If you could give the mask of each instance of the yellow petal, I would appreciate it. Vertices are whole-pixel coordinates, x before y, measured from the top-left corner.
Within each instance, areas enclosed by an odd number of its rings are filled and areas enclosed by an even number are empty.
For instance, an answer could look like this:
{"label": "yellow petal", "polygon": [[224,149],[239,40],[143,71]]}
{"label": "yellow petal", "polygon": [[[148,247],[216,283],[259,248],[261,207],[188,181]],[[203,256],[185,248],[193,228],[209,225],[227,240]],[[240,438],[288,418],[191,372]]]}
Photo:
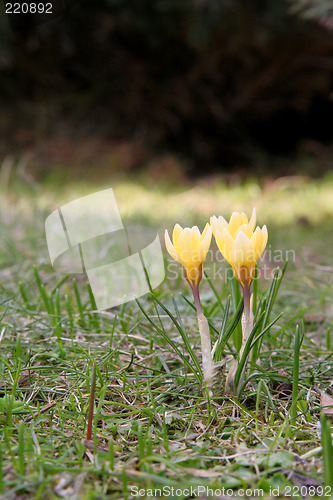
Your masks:
{"label": "yellow petal", "polygon": [[256,224],[256,210],[254,207],[252,213],[250,220],[249,223],[248,223],[252,231],[254,231]]}
{"label": "yellow petal", "polygon": [[202,263],[205,259],[209,249],[211,243],[212,233],[212,227],[208,224],[207,224],[202,234],[203,238],[201,241],[198,258],[199,262]]}
{"label": "yellow petal", "polygon": [[265,224],[261,230],[258,226],[255,232],[256,234],[257,230],[259,230],[260,236],[255,243],[256,243],[255,251],[255,255],[256,261],[260,258],[265,249],[267,243],[268,235],[267,228]]}
{"label": "yellow petal", "polygon": [[200,239],[200,231],[198,227],[199,226],[193,226],[191,229],[192,232],[196,233],[199,237]]}
{"label": "yellow petal", "polygon": [[263,234],[261,229],[260,229],[258,225],[250,240],[252,244],[255,254],[255,260],[256,262],[259,258],[262,252],[263,240]]}
{"label": "yellow petal", "polygon": [[243,225],[239,227],[235,233],[234,238],[234,239],[236,238],[238,233],[241,231],[250,239],[253,235],[253,231],[251,229],[248,224],[243,224]]}
{"label": "yellow petal", "polygon": [[183,230],[183,228],[177,223],[174,227],[172,238],[172,239],[174,245],[178,240],[180,234]]}
{"label": "yellow petal", "polygon": [[264,225],[262,229],[263,240],[261,252],[260,256],[263,253],[266,247],[268,239],[268,233],[266,225]]}
{"label": "yellow petal", "polygon": [[243,212],[241,212],[242,224],[248,224],[248,219],[247,215]]}
{"label": "yellow petal", "polygon": [[173,245],[171,241],[167,230],[165,230],[165,242],[166,248],[171,257],[179,263],[184,266],[185,266],[185,263],[181,258]]}
{"label": "yellow petal", "polygon": [[243,267],[249,268],[254,266],[255,260],[254,250],[251,242],[244,232],[240,231],[235,239],[234,244],[232,250],[232,262],[235,268],[235,269],[239,269]]}
{"label": "yellow petal", "polygon": [[234,243],[234,240],[227,229],[224,229],[222,234],[218,231],[216,231],[215,236],[216,242],[224,258],[231,264],[232,264],[232,251]]}
{"label": "yellow petal", "polygon": [[202,233],[200,238],[201,242],[202,242],[206,235],[209,230],[209,228],[211,228],[210,224],[208,223],[207,223]]}
{"label": "yellow petal", "polygon": [[217,231],[217,230],[221,233],[223,233],[224,228],[227,228],[228,226],[228,222],[221,216],[220,216],[217,218],[216,216],[212,216],[210,219],[210,224],[212,225],[214,237],[215,235],[215,231]]}
{"label": "yellow petal", "polygon": [[255,259],[254,250],[251,242],[247,236],[241,231],[237,235],[234,245],[232,253],[232,257],[233,267],[237,278],[241,285],[245,287],[249,287],[253,279],[254,275],[255,263]]}
{"label": "yellow petal", "polygon": [[236,232],[239,228],[241,226],[244,224],[243,220],[243,216],[237,212],[234,212],[231,216],[228,227],[228,230],[231,236],[234,237]]}
{"label": "yellow petal", "polygon": [[179,237],[177,243],[175,247],[179,255],[184,262],[189,266],[198,261],[198,253],[200,245],[200,233],[198,228],[184,228]]}
{"label": "yellow petal", "polygon": [[216,216],[214,215],[210,217],[210,224],[213,226],[217,224],[217,220],[218,220]]}

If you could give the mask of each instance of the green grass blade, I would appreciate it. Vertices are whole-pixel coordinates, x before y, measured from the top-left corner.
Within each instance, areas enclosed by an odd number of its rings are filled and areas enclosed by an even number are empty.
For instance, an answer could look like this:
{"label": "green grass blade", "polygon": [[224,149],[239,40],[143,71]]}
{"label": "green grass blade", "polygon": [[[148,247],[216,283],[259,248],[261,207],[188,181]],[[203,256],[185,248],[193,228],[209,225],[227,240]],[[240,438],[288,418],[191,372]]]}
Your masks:
{"label": "green grass blade", "polygon": [[4,490],[3,472],[3,454],[1,442],[0,443],[0,494],[2,494]]}
{"label": "green grass blade", "polygon": [[172,299],[176,312],[178,318],[177,322],[174,316],[160,300],[156,296],[152,291],[151,294],[154,300],[164,311],[168,315],[180,334],[183,340],[187,350],[199,373],[202,375],[202,370],[199,362],[191,346],[188,338],[187,333],[182,324],[178,308],[174,299]]}
{"label": "green grass blade", "polygon": [[252,290],[252,310],[254,317],[256,314],[257,308],[258,288],[258,267],[256,262],[255,267],[255,273],[253,281]]}
{"label": "green grass blade", "polygon": [[168,336],[165,331],[156,325],[151,319],[145,311],[138,299],[135,299],[141,311],[145,317],[148,321],[153,327],[164,339],[172,348],[177,354],[184,363],[194,375],[201,384],[202,378],[202,372],[201,367],[199,373],[182,353],[175,343]]}
{"label": "green grass blade", "polygon": [[291,420],[295,420],[297,413],[297,402],[299,395],[298,387],[299,379],[299,365],[300,349],[301,343],[300,336],[299,327],[297,324],[296,328],[295,337],[294,352],[293,375],[292,398],[292,402],[290,412],[290,416]]}
{"label": "green grass blade", "polygon": [[[173,321],[179,332],[185,344],[187,350],[199,373],[201,369],[199,361],[192,348],[188,336],[181,319],[178,307],[174,298],[172,298],[177,317],[178,321],[179,322]],[[163,309],[166,310],[167,308]]]}
{"label": "green grass blade", "polygon": [[18,458],[19,472],[22,477],[24,476],[25,472],[25,447],[24,436],[25,426],[22,420],[19,425],[18,434]]}
{"label": "green grass blade", "polygon": [[[220,336],[219,334],[218,342],[215,353],[215,357],[217,361],[221,360],[223,352],[228,341],[231,336],[234,332],[237,327],[240,326],[240,320],[242,316],[244,305],[243,300],[241,300],[238,305],[231,319],[227,328],[221,331]],[[223,323],[222,326],[223,328]]]}
{"label": "green grass blade", "polygon": [[325,488],[329,489],[332,493],[333,487],[333,448],[332,443],[331,430],[330,425],[326,418],[325,414],[322,412],[320,417],[321,429],[321,439],[322,449],[324,468],[324,476]]}
{"label": "green grass blade", "polygon": [[218,304],[223,312],[224,312],[224,307],[219,294],[218,293],[211,279],[207,274],[205,270],[204,273],[204,275],[208,282],[214,294]]}
{"label": "green grass blade", "polygon": [[264,312],[259,318],[254,326],[248,339],[241,359],[240,359],[238,367],[235,376],[235,385],[237,388],[242,373],[245,368],[245,364],[248,356],[256,342],[275,324],[282,315],[282,313],[279,315],[255,338],[257,331],[260,326]]}
{"label": "green grass blade", "polygon": [[263,325],[265,328],[269,321],[270,316],[275,300],[283,278],[285,274],[288,263],[288,261],[286,261],[282,270],[282,272],[279,267],[275,271],[274,275],[268,295],[266,313],[264,319]]}
{"label": "green grass blade", "polygon": [[80,317],[83,326],[85,324],[85,320],[83,307],[80,294],[77,283],[75,279],[73,279],[73,286],[74,292],[76,299]]}

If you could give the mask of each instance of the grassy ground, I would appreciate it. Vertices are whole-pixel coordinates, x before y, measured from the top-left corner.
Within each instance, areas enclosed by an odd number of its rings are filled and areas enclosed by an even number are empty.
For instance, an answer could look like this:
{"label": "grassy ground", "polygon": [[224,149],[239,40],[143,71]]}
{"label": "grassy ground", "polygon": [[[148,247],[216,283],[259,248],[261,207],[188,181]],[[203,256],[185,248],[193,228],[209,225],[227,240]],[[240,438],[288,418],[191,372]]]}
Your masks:
{"label": "grassy ground", "polygon": [[[79,181],[64,184],[56,177],[39,184],[29,177],[12,175],[1,183],[0,267],[1,271],[0,388],[0,455],[1,459],[0,490],[3,498],[165,498],[247,498],[332,497],[329,488],[325,489],[321,441],[319,396],[313,389],[314,384],[327,391],[332,381],[332,342],[329,328],[332,323],[333,180],[311,181],[300,178],[284,179],[263,183],[251,182],[227,187],[220,178],[185,184],[157,183],[149,179],[111,179],[102,183]],[[44,234],[44,221],[48,214],[66,202],[107,187],[113,187],[123,221],[150,225],[162,232],[177,222],[186,225],[198,224],[202,228],[212,214],[229,216],[232,211],[257,209],[259,225],[267,224],[269,232],[268,251],[261,265],[273,270],[289,255],[289,265],[273,309],[271,319],[283,311],[282,316],[263,338],[258,376],[251,380],[239,401],[222,394],[208,402],[196,378],[133,302],[98,314],[94,310],[85,276],[60,275],[50,265]],[[197,325],[193,310],[178,292],[193,300],[179,270],[177,279],[167,278],[156,291],[157,298],[174,314],[173,296],[194,350],[200,359]],[[147,296],[140,300],[146,314],[156,323],[160,314],[162,328],[185,356],[182,339],[169,317]],[[304,336],[300,354],[297,419],[290,419],[292,380],[295,361],[295,324]],[[204,280],[201,287],[204,309],[214,327],[220,329],[223,313],[208,281]],[[97,364],[97,373],[93,444],[85,444],[93,361]],[[205,266],[225,308],[230,289],[218,276],[215,250]],[[268,294],[270,279],[262,279],[259,284],[259,294]],[[229,342],[224,351],[228,355],[234,348]]]}

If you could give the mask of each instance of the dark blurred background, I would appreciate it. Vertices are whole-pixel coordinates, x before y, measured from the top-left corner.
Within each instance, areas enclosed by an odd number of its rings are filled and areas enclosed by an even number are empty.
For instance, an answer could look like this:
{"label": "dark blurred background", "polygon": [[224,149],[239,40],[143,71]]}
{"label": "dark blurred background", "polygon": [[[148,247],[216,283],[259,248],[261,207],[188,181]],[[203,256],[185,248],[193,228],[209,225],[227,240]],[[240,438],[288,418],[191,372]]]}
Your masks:
{"label": "dark blurred background", "polygon": [[[275,175],[296,174],[302,171],[310,175],[321,175],[331,168],[333,132],[333,8],[331,0],[101,0],[77,2],[57,2],[55,19],[33,15],[5,15],[3,1],[0,22],[0,158],[27,156],[42,170],[56,165],[100,165],[106,169],[138,170],[148,164],[155,165],[154,158],[176,158],[189,175],[223,172],[234,172]],[[168,168],[168,161],[164,161],[162,168]],[[293,161],[301,156],[305,161]]]}

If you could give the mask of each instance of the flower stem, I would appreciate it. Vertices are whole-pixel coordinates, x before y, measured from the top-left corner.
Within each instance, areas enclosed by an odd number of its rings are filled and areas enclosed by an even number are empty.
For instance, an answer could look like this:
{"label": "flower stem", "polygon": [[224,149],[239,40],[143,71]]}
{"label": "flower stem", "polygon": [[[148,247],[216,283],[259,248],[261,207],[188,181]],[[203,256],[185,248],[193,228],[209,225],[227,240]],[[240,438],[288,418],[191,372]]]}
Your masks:
{"label": "flower stem", "polygon": [[203,369],[204,375],[211,366],[213,361],[212,357],[211,344],[209,325],[207,319],[204,314],[202,308],[199,293],[199,288],[197,285],[193,285],[192,288],[195,304],[197,312],[199,331],[201,339],[202,355],[202,359]]}
{"label": "flower stem", "polygon": [[202,356],[203,375],[204,381],[209,391],[209,394],[212,395],[212,387],[217,384],[219,371],[220,363],[214,363],[213,358],[211,344],[209,325],[207,319],[203,313],[200,298],[199,292],[199,288],[198,284],[191,284],[190,282],[192,290],[196,308],[197,312],[199,331],[201,340]]}
{"label": "flower stem", "polygon": [[244,310],[242,318],[242,344],[240,352],[240,358],[242,354],[253,327],[253,315],[251,309],[251,294],[250,287],[244,288],[243,287],[244,306]]}

